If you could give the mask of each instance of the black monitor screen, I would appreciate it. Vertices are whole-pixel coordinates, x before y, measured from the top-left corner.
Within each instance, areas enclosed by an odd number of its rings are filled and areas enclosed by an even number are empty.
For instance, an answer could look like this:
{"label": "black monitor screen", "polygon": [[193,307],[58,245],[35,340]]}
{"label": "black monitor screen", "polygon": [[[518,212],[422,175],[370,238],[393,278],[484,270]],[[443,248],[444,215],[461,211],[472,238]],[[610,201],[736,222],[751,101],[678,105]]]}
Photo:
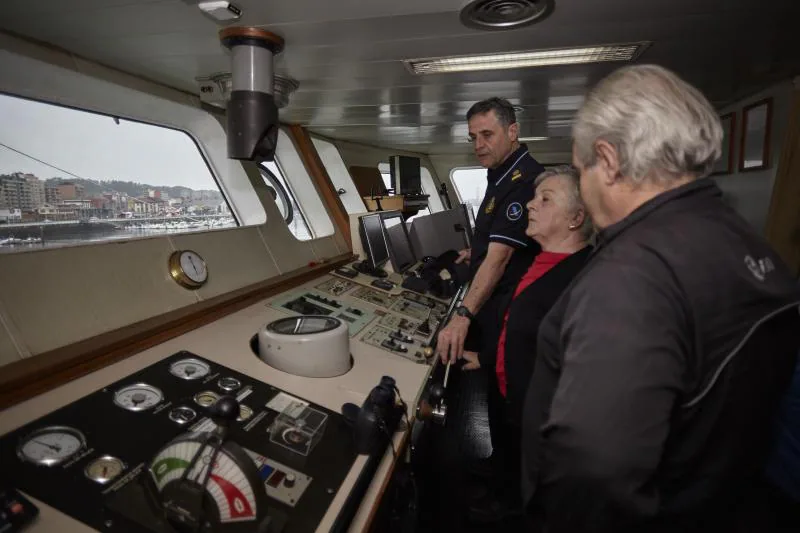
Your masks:
{"label": "black monitor screen", "polygon": [[421,168],[420,159],[416,157],[402,156],[397,155],[389,158],[390,168],[391,184],[394,189],[396,194],[412,195],[417,194],[422,192],[421,177]]}
{"label": "black monitor screen", "polygon": [[393,268],[396,273],[403,273],[416,263],[416,259],[402,215],[399,211],[392,211],[390,212],[383,212],[381,217],[385,228],[387,243]]}
{"label": "black monitor screen", "polygon": [[389,254],[383,232],[381,217],[380,213],[372,214],[360,216],[361,230],[361,236],[365,252],[374,268],[379,268],[385,264],[389,258]]}

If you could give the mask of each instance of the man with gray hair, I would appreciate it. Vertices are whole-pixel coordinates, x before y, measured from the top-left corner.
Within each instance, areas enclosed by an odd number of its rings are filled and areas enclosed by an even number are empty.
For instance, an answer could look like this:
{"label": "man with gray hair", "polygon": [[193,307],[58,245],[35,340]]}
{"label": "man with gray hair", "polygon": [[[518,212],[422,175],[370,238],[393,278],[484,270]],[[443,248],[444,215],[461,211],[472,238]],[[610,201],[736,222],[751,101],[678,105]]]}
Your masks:
{"label": "man with gray hair", "polygon": [[573,160],[580,173],[581,194],[599,233],[594,257],[540,325],[535,367],[525,402],[523,421],[523,497],[535,521],[549,533],[647,531],[748,530],[752,487],[759,483],[769,442],[772,417],[791,374],[800,341],[800,292],[787,268],[764,239],[721,200],[720,189],[706,177],[720,154],[722,132],[719,118],[705,96],[673,73],[656,65],[625,67],[608,76],[591,92],[577,116],[573,132]]}

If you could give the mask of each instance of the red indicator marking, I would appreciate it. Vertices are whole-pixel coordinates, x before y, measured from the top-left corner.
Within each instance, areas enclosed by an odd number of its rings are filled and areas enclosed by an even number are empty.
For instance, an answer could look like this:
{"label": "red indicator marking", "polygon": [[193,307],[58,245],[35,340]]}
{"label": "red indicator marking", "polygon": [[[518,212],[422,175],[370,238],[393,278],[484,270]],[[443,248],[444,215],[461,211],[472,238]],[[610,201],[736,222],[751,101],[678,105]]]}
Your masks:
{"label": "red indicator marking", "polygon": [[232,484],[225,479],[215,474],[211,474],[211,478],[220,488],[225,496],[229,507],[230,519],[255,518],[255,513],[247,500],[238,487]]}
{"label": "red indicator marking", "polygon": [[277,470],[267,482],[267,484],[273,487],[277,487],[285,477],[285,473],[283,471]]}

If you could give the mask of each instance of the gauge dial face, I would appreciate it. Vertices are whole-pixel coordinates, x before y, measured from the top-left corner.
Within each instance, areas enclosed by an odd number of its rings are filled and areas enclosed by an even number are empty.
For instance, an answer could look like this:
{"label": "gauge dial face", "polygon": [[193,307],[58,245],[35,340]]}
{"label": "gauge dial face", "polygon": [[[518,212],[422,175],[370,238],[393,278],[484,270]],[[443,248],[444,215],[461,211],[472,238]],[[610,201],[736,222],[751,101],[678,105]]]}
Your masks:
{"label": "gauge dial face", "polygon": [[180,256],[180,265],[183,272],[191,281],[200,284],[204,283],[207,279],[208,273],[205,261],[196,252],[187,250],[182,252]]}
{"label": "gauge dial face", "polygon": [[123,472],[125,466],[122,461],[112,456],[106,455],[94,460],[88,464],[84,471],[86,476],[93,481],[102,484],[106,484]]}
{"label": "gauge dial face", "polygon": [[[257,500],[254,490],[264,488],[252,486],[244,470],[227,452],[224,448],[217,455],[209,476],[208,468],[214,452],[212,448],[193,440],[177,440],[161,450],[150,464],[149,472],[159,492],[163,494],[171,482],[178,480],[182,477],[196,482],[208,478],[207,494],[216,505],[219,513],[219,519],[222,524],[256,520],[258,514]],[[199,452],[202,456],[192,465],[193,458]]]}
{"label": "gauge dial face", "polygon": [[202,391],[204,392],[197,393],[194,397],[194,401],[199,405],[203,407],[209,407],[215,403],[219,399],[219,395],[212,391]]}
{"label": "gauge dial face", "polygon": [[238,379],[231,377],[222,377],[218,382],[218,386],[225,391],[230,392],[237,390],[241,387],[241,383]]}
{"label": "gauge dial face", "polygon": [[193,380],[201,378],[209,374],[210,368],[208,364],[197,359],[184,359],[173,363],[170,367],[170,373],[175,376],[187,380]]}
{"label": "gauge dial face", "polygon": [[131,411],[142,411],[147,410],[155,406],[163,400],[163,395],[160,390],[150,385],[142,383],[131,385],[122,388],[115,393],[114,402],[119,406]]}
{"label": "gauge dial face", "polygon": [[240,412],[238,418],[237,416],[237,421],[240,422],[244,421],[250,418],[253,414],[253,410],[246,405],[240,403]]}
{"label": "gauge dial face", "polygon": [[187,424],[195,419],[197,415],[195,411],[188,407],[184,406],[180,406],[170,411],[169,416],[170,420],[177,423],[181,425]]}
{"label": "gauge dial face", "polygon": [[62,426],[50,426],[33,432],[23,440],[18,449],[18,456],[22,459],[39,465],[52,466],[65,462],[86,446],[85,438],[81,432],[73,428]]}

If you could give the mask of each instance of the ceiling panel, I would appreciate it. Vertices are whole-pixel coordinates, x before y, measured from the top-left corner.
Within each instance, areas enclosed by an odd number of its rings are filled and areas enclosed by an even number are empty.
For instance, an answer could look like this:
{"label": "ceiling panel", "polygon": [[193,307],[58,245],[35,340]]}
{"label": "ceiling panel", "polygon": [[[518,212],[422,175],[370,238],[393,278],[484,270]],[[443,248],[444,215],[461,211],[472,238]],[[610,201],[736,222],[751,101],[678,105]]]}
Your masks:
{"label": "ceiling panel", "polygon": [[[800,72],[800,50],[794,33],[800,2],[789,0],[754,1],[750,0],[557,0],[554,15],[537,25],[513,31],[483,32],[462,26],[457,13],[466,0],[337,0],[332,2],[239,0],[245,14],[237,24],[261,26],[285,37],[288,46],[276,59],[276,71],[296,78],[301,85],[281,114],[282,120],[304,124],[326,136],[368,143],[420,149],[427,152],[469,150],[463,140],[466,129],[464,114],[473,102],[493,95],[505,96],[523,108],[519,116],[524,135],[555,137],[541,147],[558,150],[568,146],[569,127],[578,103],[589,88],[619,64],[607,64],[415,76],[406,70],[401,60],[411,58],[612,43],[648,40],[654,43],[639,60],[670,67],[703,90],[715,104],[720,106],[773,82]],[[83,56],[196,94],[196,77],[229,70],[229,60],[218,41],[217,32],[223,27],[199,12],[193,0],[1,0],[0,28],[55,44]]]}

